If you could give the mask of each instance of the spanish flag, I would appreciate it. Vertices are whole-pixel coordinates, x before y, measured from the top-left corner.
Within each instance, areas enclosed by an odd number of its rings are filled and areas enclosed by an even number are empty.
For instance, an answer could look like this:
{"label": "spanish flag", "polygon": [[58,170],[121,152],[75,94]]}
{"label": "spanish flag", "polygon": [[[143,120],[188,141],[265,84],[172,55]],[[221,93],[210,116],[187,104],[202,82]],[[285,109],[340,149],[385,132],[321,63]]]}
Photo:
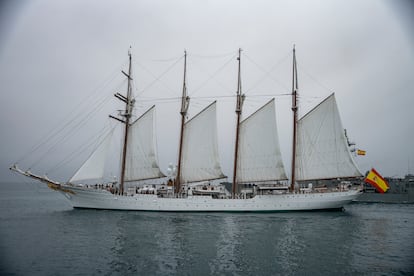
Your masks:
{"label": "spanish flag", "polygon": [[358,149],[357,151],[357,155],[364,155],[362,156],[366,155],[366,151],[364,150]]}
{"label": "spanish flag", "polygon": [[376,188],[380,193],[385,193],[389,188],[389,186],[386,180],[373,168],[371,170],[366,177],[364,181],[370,184]]}

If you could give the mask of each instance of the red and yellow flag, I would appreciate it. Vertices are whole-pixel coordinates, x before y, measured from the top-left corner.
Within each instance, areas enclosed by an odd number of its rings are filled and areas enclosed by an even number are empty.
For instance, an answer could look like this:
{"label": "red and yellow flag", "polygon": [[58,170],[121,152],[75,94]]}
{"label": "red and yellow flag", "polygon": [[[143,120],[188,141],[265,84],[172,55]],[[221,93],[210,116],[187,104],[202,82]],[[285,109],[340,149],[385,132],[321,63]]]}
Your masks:
{"label": "red and yellow flag", "polygon": [[358,149],[357,151],[357,155],[366,155],[366,151],[364,150]]}
{"label": "red and yellow flag", "polygon": [[370,184],[376,188],[380,193],[385,193],[389,188],[389,186],[386,180],[373,168],[371,170],[366,177],[364,181]]}

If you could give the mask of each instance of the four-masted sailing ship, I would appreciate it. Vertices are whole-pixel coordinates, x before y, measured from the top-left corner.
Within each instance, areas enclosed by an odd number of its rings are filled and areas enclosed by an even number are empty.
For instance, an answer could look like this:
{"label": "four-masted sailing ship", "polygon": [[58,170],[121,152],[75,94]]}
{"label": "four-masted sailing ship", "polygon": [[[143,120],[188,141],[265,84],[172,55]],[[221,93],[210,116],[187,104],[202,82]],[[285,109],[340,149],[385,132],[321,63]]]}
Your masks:
{"label": "four-masted sailing ship", "polygon": [[[358,179],[362,177],[351,155],[333,93],[304,116],[298,120],[297,92],[298,92],[295,49],[293,49],[293,76],[292,95],[293,129],[292,165],[290,186],[285,185],[287,177],[281,155],[276,124],[275,99],[271,100],[242,121],[243,102],[245,97],[241,90],[241,51],[239,48],[238,59],[238,81],[236,99],[236,127],[233,178],[231,192],[223,185],[210,185],[210,181],[226,178],[220,166],[217,136],[216,101],[213,102],[192,118],[187,120],[187,112],[190,102],[187,92],[186,81],[186,70],[187,54],[184,55],[184,77],[181,101],[181,124],[177,168],[174,179],[169,178],[168,183],[147,186],[131,187],[128,183],[159,178],[167,179],[160,169],[157,160],[154,126],[154,105],[132,123],[131,118],[135,102],[132,96],[131,79],[131,53],[129,53],[129,73],[123,72],[129,81],[126,96],[118,93],[114,96],[125,103],[125,110],[120,114],[122,118],[110,116],[124,125],[120,180],[115,186],[99,185],[98,188],[82,184],[86,179],[102,179],[106,155],[111,135],[107,135],[95,150],[69,181],[62,183],[22,170],[15,163],[10,169],[25,176],[38,180],[64,195],[70,202],[74,208],[85,208],[119,210],[162,211],[212,211],[216,212],[229,211],[235,212],[258,211],[288,211],[338,209],[357,198],[362,191],[359,187],[337,179]],[[324,180],[338,183],[334,186],[313,186],[312,182],[320,182]]]}

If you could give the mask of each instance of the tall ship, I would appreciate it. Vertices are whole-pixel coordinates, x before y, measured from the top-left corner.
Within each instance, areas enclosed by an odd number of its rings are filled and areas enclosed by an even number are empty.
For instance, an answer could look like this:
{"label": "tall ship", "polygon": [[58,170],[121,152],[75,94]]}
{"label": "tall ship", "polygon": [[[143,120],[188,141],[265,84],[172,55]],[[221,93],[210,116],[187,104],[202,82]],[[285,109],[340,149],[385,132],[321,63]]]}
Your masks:
{"label": "tall ship", "polygon": [[[216,102],[212,102],[191,119],[186,118],[190,102],[186,82],[187,53],[184,54],[184,75],[180,114],[181,118],[177,166],[173,177],[166,177],[159,167],[155,140],[154,115],[155,106],[150,108],[134,121],[132,115],[136,102],[132,94],[131,55],[129,51],[129,71],[124,73],[128,81],[126,96],[118,93],[114,96],[126,104],[119,117],[110,116],[124,126],[122,141],[119,182],[85,185],[87,179],[102,179],[111,133],[104,137],[96,149],[67,182],[59,182],[20,168],[16,163],[9,168],[13,171],[47,184],[50,188],[64,195],[74,208],[83,208],[117,210],[192,212],[252,212],[295,211],[339,209],[357,198],[363,192],[360,186],[350,184],[350,180],[360,181],[362,176],[354,161],[349,149],[346,136],[341,122],[334,94],[330,95],[303,117],[298,118],[298,85],[295,49],[293,49],[292,112],[293,133],[290,184],[282,160],[276,123],[275,102],[274,98],[246,118],[242,118],[245,95],[242,92],[240,66],[241,68],[241,49],[238,50],[238,74],[237,78],[235,139],[233,175],[230,189],[222,184],[214,184],[226,178],[222,171],[219,157],[217,133]],[[132,185],[143,180],[149,181],[154,180],[154,185]],[[324,181],[336,182],[336,185],[316,185]]]}

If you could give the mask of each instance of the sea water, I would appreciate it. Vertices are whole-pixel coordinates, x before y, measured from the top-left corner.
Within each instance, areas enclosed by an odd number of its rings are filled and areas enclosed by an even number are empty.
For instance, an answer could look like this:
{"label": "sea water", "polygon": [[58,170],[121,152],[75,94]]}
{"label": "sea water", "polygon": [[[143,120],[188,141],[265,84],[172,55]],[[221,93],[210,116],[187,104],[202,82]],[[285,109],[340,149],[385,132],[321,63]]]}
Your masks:
{"label": "sea water", "polygon": [[349,204],[344,212],[235,213],[174,213],[86,210],[72,209],[63,196],[39,183],[0,183],[0,275],[356,275],[360,274],[389,275],[414,275],[414,204]]}

